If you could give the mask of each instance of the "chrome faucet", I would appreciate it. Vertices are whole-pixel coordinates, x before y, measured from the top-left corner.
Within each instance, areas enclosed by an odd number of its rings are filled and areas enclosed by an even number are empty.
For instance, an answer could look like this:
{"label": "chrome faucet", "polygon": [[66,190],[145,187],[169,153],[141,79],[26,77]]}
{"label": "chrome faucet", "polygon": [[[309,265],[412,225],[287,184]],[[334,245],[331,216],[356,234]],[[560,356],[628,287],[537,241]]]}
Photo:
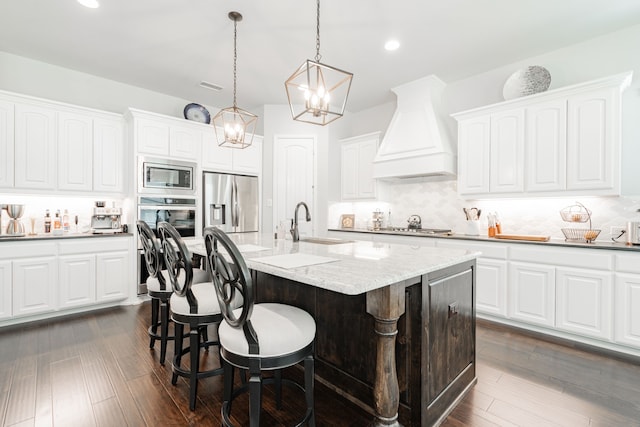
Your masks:
{"label": "chrome faucet", "polygon": [[292,222],[291,229],[290,231],[292,235],[293,241],[295,242],[299,241],[298,220],[298,210],[300,206],[304,206],[306,213],[306,220],[307,222],[311,221],[311,218],[307,204],[304,202],[299,202],[295,208],[294,217],[291,222]]}

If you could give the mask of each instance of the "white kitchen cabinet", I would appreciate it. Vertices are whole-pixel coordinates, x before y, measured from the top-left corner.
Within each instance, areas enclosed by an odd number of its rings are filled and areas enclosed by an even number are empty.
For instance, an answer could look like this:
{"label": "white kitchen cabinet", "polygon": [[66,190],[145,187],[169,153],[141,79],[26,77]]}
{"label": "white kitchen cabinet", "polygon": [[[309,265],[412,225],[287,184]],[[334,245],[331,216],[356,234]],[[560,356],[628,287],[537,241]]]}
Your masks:
{"label": "white kitchen cabinet", "polygon": [[96,298],[97,302],[106,302],[124,299],[128,297],[129,273],[129,260],[132,258],[129,251],[112,252],[100,253],[96,255],[96,269],[97,273],[96,290]]}
{"label": "white kitchen cabinet", "polygon": [[511,262],[509,266],[508,297],[508,317],[531,324],[555,327],[555,301],[556,297],[555,286],[555,270],[554,266],[520,262]]}
{"label": "white kitchen cabinet", "polygon": [[567,190],[615,190],[611,194],[619,194],[619,165],[620,161],[619,146],[620,118],[619,103],[619,90],[615,88],[605,88],[600,90],[572,95],[568,99],[567,156]]}
{"label": "white kitchen cabinet", "polygon": [[4,261],[0,261],[0,320],[12,317],[12,266],[11,261],[6,260]]}
{"label": "white kitchen cabinet", "polygon": [[165,156],[169,156],[169,145],[170,133],[169,124],[161,121],[142,118],[135,118],[135,135],[137,150],[139,153],[150,154]]}
{"label": "white kitchen cabinet", "polygon": [[124,185],[124,151],[125,147],[124,132],[124,125],[121,117],[111,119],[101,118],[93,120],[93,190],[102,193],[106,192],[121,193],[125,192]]}
{"label": "white kitchen cabinet", "polygon": [[459,121],[458,130],[458,192],[462,195],[481,194],[490,192],[490,145],[491,123],[489,114],[483,116]]}
{"label": "white kitchen cabinet", "polygon": [[0,100],[0,188],[9,188],[14,186],[14,104]]}
{"label": "white kitchen cabinet", "polygon": [[202,133],[202,124],[146,112],[130,109],[129,112],[133,123],[135,144],[137,153],[192,160],[199,160],[201,155]]}
{"label": "white kitchen cabinet", "polygon": [[615,277],[615,341],[622,344],[640,348],[640,274],[617,273]]}
{"label": "white kitchen cabinet", "polygon": [[556,328],[595,338],[608,340],[612,338],[612,324],[611,320],[612,312],[612,273],[603,271],[583,269],[559,268],[557,269],[556,322]]}
{"label": "white kitchen cabinet", "polygon": [[376,181],[373,175],[373,161],[377,152],[380,132],[378,132],[368,134],[341,140],[341,189],[342,199],[346,200],[353,199],[375,199],[376,195]]}
{"label": "white kitchen cabinet", "polygon": [[93,150],[93,124],[91,116],[63,111],[58,113],[58,133],[57,166],[58,174],[57,189],[64,190],[91,191],[93,186],[92,178]]}
{"label": "white kitchen cabinet", "polygon": [[57,309],[56,293],[58,277],[57,276],[57,261],[55,256],[46,256],[34,258],[26,258],[13,261],[13,316],[23,316],[49,312]]}
{"label": "white kitchen cabinet", "polygon": [[252,146],[242,149],[238,149],[226,147],[222,147],[218,145],[214,129],[210,128],[202,132],[202,168],[206,170],[217,172],[226,172],[246,174],[256,176],[261,174],[262,166],[262,150],[263,136],[254,135]]}
{"label": "white kitchen cabinet", "polygon": [[452,115],[458,122],[458,192],[462,195],[478,196],[505,195],[515,196],[575,195],[620,195],[621,92],[631,83],[631,72],[524,97]]}
{"label": "white kitchen cabinet", "polygon": [[526,136],[525,140],[526,150],[526,192],[546,192],[561,191],[566,188],[567,113],[567,101],[562,98],[543,102],[534,103],[526,108]]}
{"label": "white kitchen cabinet", "polygon": [[91,254],[78,254],[74,255],[63,255],[58,258],[59,278],[59,306],[61,309],[87,305],[94,303],[96,299],[96,264],[95,255]]}
{"label": "white kitchen cabinet", "polygon": [[15,143],[14,147],[15,163],[14,175],[15,179],[14,184],[16,188],[28,188],[42,190],[53,190],[56,186],[56,167],[57,159],[56,152],[57,148],[56,137],[56,111],[39,106],[19,103],[15,105]]}
{"label": "white kitchen cabinet", "polygon": [[512,109],[493,114],[490,118],[490,145],[489,192],[494,193],[507,193],[522,192],[524,188],[524,149],[525,127],[525,115],[523,109]]}

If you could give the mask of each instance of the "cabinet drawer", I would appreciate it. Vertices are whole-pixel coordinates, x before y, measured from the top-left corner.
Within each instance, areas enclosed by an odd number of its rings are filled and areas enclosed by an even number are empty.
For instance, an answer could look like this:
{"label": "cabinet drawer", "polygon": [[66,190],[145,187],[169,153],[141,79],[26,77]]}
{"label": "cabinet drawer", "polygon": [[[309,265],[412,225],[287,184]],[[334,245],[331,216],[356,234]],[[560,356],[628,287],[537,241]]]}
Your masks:
{"label": "cabinet drawer", "polygon": [[32,242],[0,242],[0,259],[15,259],[20,258],[46,256],[56,255],[57,251],[56,242],[50,242],[34,241]]}
{"label": "cabinet drawer", "polygon": [[603,270],[609,271],[613,269],[613,257],[609,251],[586,249],[564,248],[556,248],[544,247],[538,248],[533,245],[514,245],[511,249],[511,260],[540,263],[544,264],[568,266],[578,268],[585,268]]}
{"label": "cabinet drawer", "polygon": [[481,252],[481,258],[494,258],[503,260],[507,259],[509,247],[505,244],[495,243],[479,243],[468,241],[458,241],[443,239],[438,239],[437,244],[438,247],[446,248],[463,249],[470,251],[474,251]]}
{"label": "cabinet drawer", "polygon": [[616,271],[619,272],[636,273],[640,274],[640,250],[638,253],[620,254],[615,254],[615,263]]}
{"label": "cabinet drawer", "polygon": [[112,237],[101,238],[95,237],[97,238],[77,239],[67,241],[59,242],[59,255],[89,253],[106,252],[128,250],[130,245],[130,238]]}

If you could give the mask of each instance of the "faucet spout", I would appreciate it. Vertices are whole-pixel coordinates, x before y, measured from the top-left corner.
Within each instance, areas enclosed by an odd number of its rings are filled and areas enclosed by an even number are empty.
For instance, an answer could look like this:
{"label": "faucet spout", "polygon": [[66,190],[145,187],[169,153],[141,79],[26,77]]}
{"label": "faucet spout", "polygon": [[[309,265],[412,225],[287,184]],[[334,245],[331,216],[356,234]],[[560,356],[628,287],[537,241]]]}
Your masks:
{"label": "faucet spout", "polygon": [[296,206],[294,213],[294,216],[292,220],[292,224],[290,232],[291,232],[293,241],[295,242],[299,241],[298,220],[298,211],[301,206],[303,206],[305,210],[306,214],[306,220],[307,222],[311,221],[311,218],[307,204],[304,202],[299,202]]}

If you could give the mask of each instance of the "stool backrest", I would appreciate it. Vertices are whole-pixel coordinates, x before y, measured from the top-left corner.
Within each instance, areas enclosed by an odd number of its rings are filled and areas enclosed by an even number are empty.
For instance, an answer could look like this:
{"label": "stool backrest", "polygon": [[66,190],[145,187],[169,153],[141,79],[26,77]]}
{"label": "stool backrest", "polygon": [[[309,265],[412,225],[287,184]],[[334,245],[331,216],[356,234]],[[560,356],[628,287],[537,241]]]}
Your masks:
{"label": "stool backrest", "polygon": [[149,275],[159,281],[161,290],[166,290],[167,285],[164,276],[160,273],[163,265],[161,250],[160,245],[153,231],[145,221],[137,220],[136,225],[141,243],[143,247],[145,261]]}
{"label": "stool backrest", "polygon": [[[259,346],[257,335],[251,324],[251,316],[254,304],[254,298],[253,281],[245,261],[238,249],[226,233],[217,227],[207,227],[204,231],[204,238],[207,255],[207,266],[212,277],[221,311],[226,322],[232,327],[238,329],[242,328],[249,347],[249,354],[259,354]],[[238,299],[237,293],[241,294],[243,301],[243,305],[238,314],[234,309],[238,306],[233,303]]]}
{"label": "stool backrest", "polygon": [[190,253],[178,231],[169,222],[159,222],[157,226],[160,237],[165,264],[172,286],[174,293],[180,296],[186,297],[189,303],[191,312],[197,313],[197,309],[198,303],[191,290],[193,278],[193,270]]}

